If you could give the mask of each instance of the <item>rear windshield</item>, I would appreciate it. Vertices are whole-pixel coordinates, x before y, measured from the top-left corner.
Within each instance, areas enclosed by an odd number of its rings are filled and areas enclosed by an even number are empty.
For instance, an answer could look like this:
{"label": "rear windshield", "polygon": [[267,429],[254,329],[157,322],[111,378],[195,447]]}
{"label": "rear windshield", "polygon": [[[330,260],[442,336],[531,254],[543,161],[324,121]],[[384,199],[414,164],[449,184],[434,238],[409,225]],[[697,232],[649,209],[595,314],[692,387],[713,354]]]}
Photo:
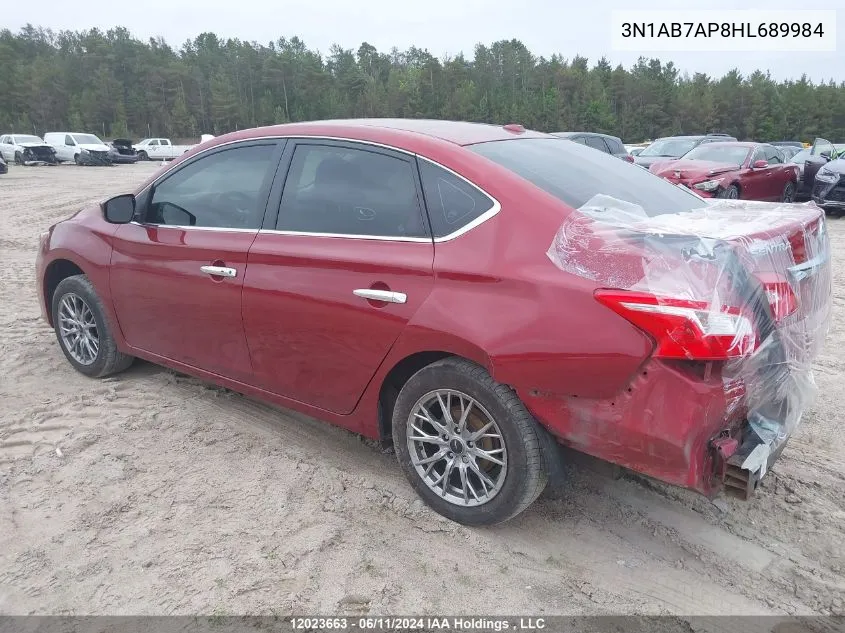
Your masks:
{"label": "rear windshield", "polygon": [[738,146],[729,146],[717,144],[705,144],[697,147],[682,157],[686,160],[699,160],[725,163],[733,165],[742,165],[747,157],[750,150],[746,147]]}
{"label": "rear windshield", "polygon": [[706,206],[703,200],[680,187],[670,183],[640,167],[582,145],[561,139],[544,139],[540,138],[496,141],[470,145],[468,149],[493,161],[513,172],[574,208],[580,207],[597,194],[603,194],[641,206],[649,216],[686,211]]}

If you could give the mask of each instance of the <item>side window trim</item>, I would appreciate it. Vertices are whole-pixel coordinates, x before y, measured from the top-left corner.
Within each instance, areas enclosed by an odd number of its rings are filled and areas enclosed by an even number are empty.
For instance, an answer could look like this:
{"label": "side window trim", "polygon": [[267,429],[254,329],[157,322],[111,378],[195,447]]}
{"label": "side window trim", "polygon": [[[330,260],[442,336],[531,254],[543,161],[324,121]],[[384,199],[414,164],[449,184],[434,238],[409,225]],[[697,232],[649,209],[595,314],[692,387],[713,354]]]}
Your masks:
{"label": "side window trim", "polygon": [[[438,162],[420,155],[416,155],[417,162],[424,161],[451,174],[466,183],[492,202],[492,207],[474,219],[449,234],[432,239],[436,243],[441,243],[450,241],[466,233],[490,219],[499,213],[501,209],[501,204],[497,199],[475,183],[453,170]],[[428,203],[423,195],[423,199],[427,215],[430,223],[430,211],[428,207]]]}
{"label": "side window trim", "polygon": [[[246,232],[255,233],[263,227],[262,220],[266,215],[266,207],[273,184],[277,176],[279,163],[287,143],[287,138],[268,138],[248,139],[241,142],[228,143],[196,155],[182,162],[175,168],[168,171],[152,183],[136,196],[136,200],[140,199],[142,208],[136,212],[136,218],[132,223],[144,226],[154,226],[158,228],[170,228],[184,230],[229,232]],[[275,146],[270,161],[270,165],[259,195],[259,208],[262,200],[264,204],[264,212],[258,211],[257,216],[258,222],[256,228],[187,226],[162,224],[147,222],[146,218],[156,187],[162,184],[185,168],[203,159],[225,151],[253,146]]]}
{"label": "side window trim", "polygon": [[[273,187],[261,231],[265,233],[295,236],[322,237],[337,239],[368,240],[432,244],[432,232],[428,214],[425,208],[421,183],[414,154],[402,150],[363,141],[314,137],[288,137],[288,143],[277,170]],[[279,229],[278,224],[281,218],[281,207],[282,197],[289,178],[294,155],[297,147],[308,146],[330,146],[380,154],[407,162],[411,170],[421,220],[424,224],[429,235],[424,237],[387,236],[355,234],[306,232]]]}

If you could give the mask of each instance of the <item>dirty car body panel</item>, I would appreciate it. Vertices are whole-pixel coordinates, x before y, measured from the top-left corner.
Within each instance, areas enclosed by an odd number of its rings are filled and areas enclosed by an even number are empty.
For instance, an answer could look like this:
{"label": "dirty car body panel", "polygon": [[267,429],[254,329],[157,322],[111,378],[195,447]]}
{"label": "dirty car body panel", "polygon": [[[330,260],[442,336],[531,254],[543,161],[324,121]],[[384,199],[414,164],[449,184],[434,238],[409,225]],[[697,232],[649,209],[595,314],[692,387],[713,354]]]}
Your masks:
{"label": "dirty car body panel", "polygon": [[[728,459],[754,450],[753,419],[778,417],[760,405],[766,392],[789,402],[789,421],[806,405],[807,388],[791,383],[792,368],[803,377],[807,359],[776,363],[778,377],[767,377],[763,354],[789,357],[789,346],[745,347],[734,357],[694,327],[751,327],[742,341],[779,342],[770,295],[790,292],[797,308],[783,317],[819,325],[805,334],[818,339],[831,300],[823,213],[812,203],[764,229],[750,220],[732,222],[724,211],[702,212],[703,199],[622,160],[558,138],[517,128],[437,121],[371,119],[290,124],[226,134],[182,155],[134,191],[136,214],[128,224],[109,224],[99,204],[53,226],[42,238],[37,265],[41,306],[46,318],[58,268],[69,263],[89,276],[104,304],[120,350],[378,439],[389,435],[390,419],[385,391],[399,370],[423,359],[457,356],[473,362],[515,393],[534,418],[560,443],[674,484],[714,495],[729,477]],[[630,301],[601,293],[608,290],[653,303],[638,314],[666,313],[664,325],[686,313],[692,320],[676,325],[692,338],[687,353],[665,354],[664,331],[627,312]],[[337,204],[326,204],[314,187],[321,182],[362,182],[373,183],[339,220]],[[692,286],[697,293],[732,279],[723,295],[731,306],[677,304]],[[676,236],[655,231],[659,217],[684,217],[700,219],[704,237],[681,229]],[[605,194],[612,223],[595,225],[595,195]],[[618,213],[618,205],[639,208],[636,225]],[[234,190],[214,190],[225,174],[231,176]],[[676,278],[657,273],[667,266],[687,271]],[[237,222],[220,220],[232,207],[239,210]],[[692,252],[702,264],[682,268]],[[775,218],[770,204],[753,211]],[[796,265],[803,271],[782,281]]]}

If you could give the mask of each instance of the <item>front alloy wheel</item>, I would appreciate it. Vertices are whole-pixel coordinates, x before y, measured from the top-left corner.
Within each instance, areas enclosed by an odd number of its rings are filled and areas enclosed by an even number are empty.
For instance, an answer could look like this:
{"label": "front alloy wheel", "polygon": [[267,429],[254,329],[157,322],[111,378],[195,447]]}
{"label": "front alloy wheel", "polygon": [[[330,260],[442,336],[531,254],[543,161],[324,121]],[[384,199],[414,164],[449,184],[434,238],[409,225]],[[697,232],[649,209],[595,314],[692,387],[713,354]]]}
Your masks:
{"label": "front alloy wheel", "polygon": [[477,526],[497,524],[514,517],[530,505],[542,492],[548,481],[545,445],[546,433],[533,418],[511,387],[496,382],[484,368],[463,358],[448,357],[420,369],[402,387],[396,400],[392,418],[393,441],[398,461],[411,485],[425,503],[440,514],[461,524]]}
{"label": "front alloy wheel", "polygon": [[482,405],[466,394],[449,388],[426,393],[415,405],[407,423],[407,441],[412,463],[421,479],[432,491],[453,504],[464,506],[474,506],[486,503],[498,494],[507,475],[507,452],[501,430],[490,414]]}
{"label": "front alloy wheel", "polygon": [[91,365],[96,361],[99,351],[99,335],[95,318],[91,309],[82,297],[70,292],[61,297],[58,311],[59,323],[58,321],[59,334],[64,347],[74,360],[85,367]]}

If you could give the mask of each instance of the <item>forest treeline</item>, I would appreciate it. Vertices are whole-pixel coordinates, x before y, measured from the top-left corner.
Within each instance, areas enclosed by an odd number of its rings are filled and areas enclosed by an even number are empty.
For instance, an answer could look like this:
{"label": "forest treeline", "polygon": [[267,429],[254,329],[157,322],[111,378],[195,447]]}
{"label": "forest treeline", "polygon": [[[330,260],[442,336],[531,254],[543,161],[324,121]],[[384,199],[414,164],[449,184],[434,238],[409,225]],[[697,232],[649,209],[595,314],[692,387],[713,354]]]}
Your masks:
{"label": "forest treeline", "polygon": [[814,83],[803,77],[779,82],[759,70],[745,77],[735,69],[720,78],[682,73],[672,62],[641,58],[632,68],[613,67],[603,58],[591,64],[585,57],[536,56],[517,39],[476,46],[472,54],[439,59],[420,47],[382,52],[365,42],[355,50],[333,46],[325,54],[308,48],[299,37],[283,38],[265,45],[203,33],[176,49],[162,39],[138,40],[125,28],[58,33],[30,25],[17,32],[0,30],[0,131],[43,133],[52,130],[90,131],[106,137],[145,136],[197,137],[202,133],[220,134],[237,129],[291,121],[353,117],[425,117],[499,123],[517,122],[542,131],[585,130],[616,134],[629,143],[675,133],[727,132],[741,139],[810,141],[818,134],[834,142],[845,140],[845,82]]}

